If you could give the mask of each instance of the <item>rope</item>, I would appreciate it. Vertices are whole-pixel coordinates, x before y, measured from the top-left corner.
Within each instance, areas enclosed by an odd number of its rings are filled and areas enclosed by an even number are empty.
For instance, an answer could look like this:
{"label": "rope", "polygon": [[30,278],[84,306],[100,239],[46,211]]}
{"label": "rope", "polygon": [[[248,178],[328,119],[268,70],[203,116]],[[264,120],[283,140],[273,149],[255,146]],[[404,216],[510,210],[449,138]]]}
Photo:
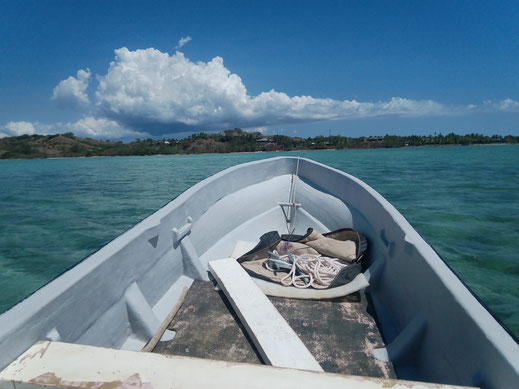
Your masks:
{"label": "rope", "polygon": [[293,286],[297,288],[307,288],[317,284],[325,287],[329,287],[341,269],[348,265],[336,258],[326,257],[319,254],[309,254],[295,255],[291,254],[279,256],[275,250],[269,259],[265,263],[265,267],[269,270],[274,272],[282,270],[286,270],[290,269],[288,274],[280,280],[281,284],[285,286]]}

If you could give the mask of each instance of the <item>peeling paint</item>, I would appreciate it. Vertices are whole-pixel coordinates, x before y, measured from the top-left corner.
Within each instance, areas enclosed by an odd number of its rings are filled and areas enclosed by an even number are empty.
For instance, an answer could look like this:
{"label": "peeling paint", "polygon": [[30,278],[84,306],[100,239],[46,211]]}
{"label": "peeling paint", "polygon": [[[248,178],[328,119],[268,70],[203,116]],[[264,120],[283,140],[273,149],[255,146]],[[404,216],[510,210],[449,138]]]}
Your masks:
{"label": "peeling paint", "polygon": [[408,388],[412,389],[417,387],[431,389],[445,389],[450,388],[454,389],[456,388],[460,389],[469,387],[455,386],[447,386],[443,384],[427,383],[420,382],[414,381],[407,381],[391,379],[381,378],[366,377],[366,378],[358,376],[349,376],[350,379],[353,379],[359,382],[363,382],[376,383],[382,386],[380,388]]}
{"label": "peeling paint", "polygon": [[[207,387],[216,388],[228,388],[236,386],[262,388],[304,387],[309,388],[332,388],[336,387],[374,389],[449,389],[462,388],[457,386],[418,382],[360,376],[330,374],[221,361],[116,350],[54,342],[52,347],[48,349],[43,359],[38,358],[48,344],[37,345],[28,351],[33,358],[24,363],[24,370],[19,375],[14,368],[0,374],[0,387],[7,389],[30,388],[114,389],[162,389]],[[341,357],[347,360],[358,357],[356,347]],[[372,338],[364,344],[367,348],[375,342]],[[369,368],[363,365],[362,369]],[[347,326],[348,322],[342,324]]]}
{"label": "peeling paint", "polygon": [[[51,342],[49,341],[47,341],[45,347],[43,347],[39,349],[35,353],[31,354],[27,354],[27,352],[19,361],[20,364],[24,362],[27,359],[32,359],[38,355],[39,355],[40,359],[44,356],[47,350],[50,346]],[[42,342],[41,345],[45,344],[45,342]]]}
{"label": "peeling paint", "polygon": [[153,349],[155,353],[180,355],[190,357],[204,358],[234,362],[261,363],[259,356],[252,345],[246,332],[224,296],[222,292],[215,292],[212,282],[196,280],[191,286],[181,307],[170,325],[176,329],[177,333],[175,337],[169,341],[161,342]]}
{"label": "peeling paint", "polygon": [[380,370],[383,374],[385,378],[389,378],[392,377],[392,373],[388,367],[388,363],[378,359],[374,356],[374,349],[376,345],[372,344],[369,340],[369,338],[365,338],[365,352],[371,354],[369,355],[373,355],[373,362],[378,366]]}
{"label": "peeling paint", "polygon": [[91,389],[133,389],[137,388],[146,389],[153,389],[151,383],[142,379],[138,373],[132,375],[123,381],[117,380],[108,382],[102,381],[70,381],[59,378],[52,372],[47,372],[28,381],[30,383],[47,386],[67,387]]}
{"label": "peeling paint", "polygon": [[385,378],[396,378],[393,368],[391,363],[377,361],[373,354],[374,345],[384,345],[384,344],[373,317],[369,312],[367,298],[360,292],[347,298],[330,301],[313,301],[277,298],[270,299],[298,335],[326,372]]}

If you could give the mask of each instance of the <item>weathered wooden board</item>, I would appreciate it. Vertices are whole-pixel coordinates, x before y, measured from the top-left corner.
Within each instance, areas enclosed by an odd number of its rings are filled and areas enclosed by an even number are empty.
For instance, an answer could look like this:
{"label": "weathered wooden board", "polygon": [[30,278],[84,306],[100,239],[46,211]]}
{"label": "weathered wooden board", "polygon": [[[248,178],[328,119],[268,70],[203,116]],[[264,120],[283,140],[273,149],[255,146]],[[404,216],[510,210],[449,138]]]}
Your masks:
{"label": "weathered wooden board", "polygon": [[159,342],[153,351],[159,353],[199,358],[203,358],[233,362],[241,362],[261,364],[262,362],[239,319],[234,313],[223,292],[217,292],[212,282],[207,281],[195,280],[191,286],[181,307],[173,320],[169,325],[168,329],[176,331],[176,335],[172,340]]}
{"label": "weathered wooden board", "polygon": [[[396,378],[391,362],[378,361],[373,354],[373,349],[384,346],[372,311],[364,293],[356,293],[335,301],[312,301],[269,297],[270,300],[298,335],[308,349],[326,372],[386,378]],[[176,335],[172,340],[159,342],[153,352],[175,355],[212,359],[233,362],[262,363],[261,359],[239,319],[222,291],[216,291],[212,282],[196,280],[191,286],[183,304],[168,328],[176,331]]]}
{"label": "weathered wooden board", "polygon": [[240,318],[248,333],[264,361],[275,366],[317,371],[324,371],[294,331],[248,274],[235,260],[228,258],[209,262],[209,268],[227,297],[236,313]]}
{"label": "weathered wooden board", "polygon": [[369,306],[366,297],[363,293],[358,293],[336,301],[312,301],[271,297],[270,300],[287,321],[326,372],[331,372],[385,378],[397,378],[391,363],[378,360],[374,357],[373,349],[385,346],[378,330],[375,319],[371,315]]}
{"label": "weathered wooden board", "polygon": [[215,389],[236,387],[280,389],[289,387],[301,389],[330,388],[359,389],[381,389],[385,388],[402,389],[447,389],[455,386],[373,378],[322,373],[257,365],[233,363],[218,361],[118,350],[89,346],[45,341],[34,345],[0,373],[0,389],[26,388],[45,389],[52,387],[81,388],[113,388],[169,389],[173,387],[181,389],[196,388],[211,388]]}

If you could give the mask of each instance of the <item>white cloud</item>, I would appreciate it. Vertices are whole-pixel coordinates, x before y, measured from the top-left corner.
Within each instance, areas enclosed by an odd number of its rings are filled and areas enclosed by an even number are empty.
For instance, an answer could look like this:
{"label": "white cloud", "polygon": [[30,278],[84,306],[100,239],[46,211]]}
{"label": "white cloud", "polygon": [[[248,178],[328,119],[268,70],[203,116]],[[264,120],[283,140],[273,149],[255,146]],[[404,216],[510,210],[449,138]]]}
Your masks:
{"label": "white cloud", "polygon": [[147,136],[147,133],[130,130],[115,121],[104,118],[97,118],[89,116],[72,123],[68,123],[62,126],[69,132],[73,132],[76,136],[109,139],[116,139],[134,137],[132,138]]}
{"label": "white cloud", "polygon": [[223,65],[223,61],[219,56],[207,63],[194,63],[185,58],[183,54],[179,52],[172,56],[154,49],[131,51],[124,48],[116,50],[116,56],[105,76],[99,77],[99,85],[96,92],[97,104],[102,114],[133,126],[142,127],[159,127],[157,131],[185,130],[203,126],[212,129],[232,126],[235,122],[241,123],[248,109],[248,98],[245,88],[237,75],[231,74]]}
{"label": "white cloud", "polygon": [[44,124],[37,122],[18,121],[20,122],[9,122],[4,125],[0,125],[0,138],[5,137],[39,134],[39,135],[52,134],[67,131],[61,131],[62,125],[61,123],[49,124]]}
{"label": "white cloud", "polygon": [[338,100],[299,96],[291,97],[284,93],[271,90],[254,97],[249,95],[240,77],[230,72],[224,65],[222,57],[216,57],[208,62],[192,62],[180,52],[171,55],[152,48],[133,51],[122,48],[115,51],[115,60],[111,63],[106,75],[98,77],[99,83],[96,93],[97,104],[102,116],[106,116],[134,128],[143,128],[155,133],[196,130],[210,130],[234,127],[261,127],[274,124],[310,121],[371,117],[385,115],[395,115],[408,117],[457,114],[461,109],[451,107],[429,100],[413,100],[395,97],[388,101],[374,102],[358,102],[354,100]]}
{"label": "white cloud", "polygon": [[31,135],[37,132],[34,126],[31,122],[20,121],[18,122],[9,122],[5,125],[0,127],[0,137],[14,136],[27,135]]}
{"label": "white cloud", "polygon": [[488,100],[484,102],[483,107],[485,110],[493,112],[519,112],[519,102],[508,98],[500,101],[494,101]]}
{"label": "white cloud", "polygon": [[[272,125],[317,121],[355,119],[383,116],[418,117],[444,116],[499,112],[519,112],[519,102],[509,98],[499,101],[486,101],[482,104],[474,104],[454,106],[430,100],[417,100],[395,97],[385,101],[360,102],[355,100],[339,100],[306,96],[291,96],[273,89],[255,96],[249,95],[241,78],[226,68],[221,57],[216,57],[208,62],[191,62],[181,51],[171,55],[152,48],[131,51],[125,47],[115,50],[115,58],[110,64],[107,73],[96,77],[95,104],[91,106],[87,91],[91,77],[90,69],[78,70],[76,77],[72,76],[60,82],[54,89],[52,98],[62,105],[90,112],[77,122],[49,124],[22,122],[12,122],[0,127],[0,136],[9,136],[27,133],[61,133],[71,131],[80,136],[117,139],[125,137],[184,133],[203,131],[208,132],[237,127],[264,133]],[[179,40],[177,47],[179,49],[190,41],[191,37],[187,36]]]}
{"label": "white cloud", "polygon": [[61,107],[67,108],[78,109],[89,105],[90,102],[87,93],[86,93],[91,75],[91,71],[87,68],[86,70],[78,70],[76,77],[70,76],[66,79],[61,81],[53,90],[52,100],[56,100]]}
{"label": "white cloud", "polygon": [[178,42],[177,46],[175,47],[178,51],[179,50],[185,45],[191,41],[193,39],[189,36],[185,36],[187,37],[182,37]]}
{"label": "white cloud", "polygon": [[147,137],[149,134],[128,129],[115,121],[104,118],[97,118],[90,116],[81,119],[75,122],[46,124],[37,122],[33,123],[29,122],[9,122],[4,126],[0,126],[0,137],[17,136],[28,134],[30,135],[35,134],[44,135],[71,132],[77,136],[107,139],[119,139],[126,138]]}
{"label": "white cloud", "polygon": [[251,127],[246,129],[246,131],[251,133],[258,132],[262,134],[265,134],[268,130],[269,128],[266,126],[261,126],[259,127]]}

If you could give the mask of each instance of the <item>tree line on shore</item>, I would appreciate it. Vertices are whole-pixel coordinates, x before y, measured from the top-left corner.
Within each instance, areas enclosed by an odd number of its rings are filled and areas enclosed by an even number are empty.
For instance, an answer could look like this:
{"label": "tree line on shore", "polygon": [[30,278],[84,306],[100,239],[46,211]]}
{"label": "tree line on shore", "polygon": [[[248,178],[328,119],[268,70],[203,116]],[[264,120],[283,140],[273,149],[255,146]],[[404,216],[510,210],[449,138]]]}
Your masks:
{"label": "tree line on shore", "polygon": [[25,135],[14,137],[0,138],[0,159],[27,158],[116,156],[171,154],[219,153],[240,152],[340,149],[389,148],[446,145],[509,144],[519,144],[519,136],[512,136],[472,134],[458,135],[454,133],[446,134],[399,136],[393,135],[362,137],[355,138],[342,136],[319,136],[308,138],[291,137],[282,135],[265,136],[258,132],[252,133],[235,128],[223,131],[217,134],[197,133],[183,139],[138,139],[128,143],[98,140],[78,137],[71,133],[48,135]]}

